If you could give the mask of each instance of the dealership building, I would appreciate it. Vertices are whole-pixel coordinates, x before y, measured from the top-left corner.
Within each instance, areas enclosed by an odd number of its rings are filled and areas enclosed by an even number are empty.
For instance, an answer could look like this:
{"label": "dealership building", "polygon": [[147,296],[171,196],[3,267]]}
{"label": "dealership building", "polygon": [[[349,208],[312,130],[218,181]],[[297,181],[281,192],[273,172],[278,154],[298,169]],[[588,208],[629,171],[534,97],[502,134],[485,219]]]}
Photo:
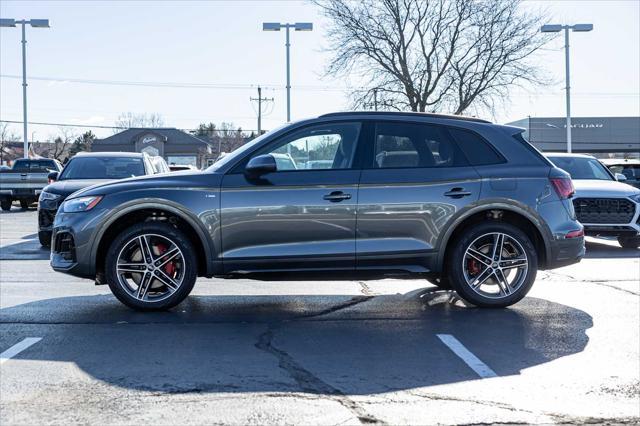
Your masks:
{"label": "dealership building", "polygon": [[[577,117],[572,119],[571,131],[572,137],[572,151],[578,153],[590,153],[602,158],[611,156],[636,158],[640,157],[640,117]],[[526,128],[525,138],[543,152],[566,152],[567,147],[566,128],[566,117],[530,117],[507,124]]]}
{"label": "dealership building", "polygon": [[103,139],[96,139],[93,143],[91,148],[92,152],[106,152],[110,151],[125,152],[145,152],[152,156],[162,156],[168,164],[191,165],[201,168],[206,167],[212,156],[212,147],[210,142],[199,138],[175,128],[131,128]]}

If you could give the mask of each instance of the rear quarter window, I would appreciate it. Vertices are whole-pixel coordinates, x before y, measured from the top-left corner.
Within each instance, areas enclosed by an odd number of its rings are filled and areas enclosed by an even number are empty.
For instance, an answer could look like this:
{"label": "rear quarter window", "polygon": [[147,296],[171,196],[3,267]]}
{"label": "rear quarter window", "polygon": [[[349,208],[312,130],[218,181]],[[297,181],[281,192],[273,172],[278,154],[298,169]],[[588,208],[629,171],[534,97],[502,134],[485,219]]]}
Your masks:
{"label": "rear quarter window", "polygon": [[504,163],[505,159],[486,141],[476,133],[471,131],[454,128],[449,128],[449,131],[464,154],[471,165],[477,166],[482,165],[490,165]]}

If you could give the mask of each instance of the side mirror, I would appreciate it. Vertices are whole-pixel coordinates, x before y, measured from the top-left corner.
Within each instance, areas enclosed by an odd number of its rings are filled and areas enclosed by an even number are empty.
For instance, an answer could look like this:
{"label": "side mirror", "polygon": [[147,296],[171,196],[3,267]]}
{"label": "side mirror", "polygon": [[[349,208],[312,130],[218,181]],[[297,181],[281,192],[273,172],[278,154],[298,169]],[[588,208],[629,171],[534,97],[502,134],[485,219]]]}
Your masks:
{"label": "side mirror", "polygon": [[263,175],[277,171],[277,166],[275,158],[270,153],[265,155],[260,155],[251,159],[247,164],[245,168],[245,172],[248,177],[253,179],[261,177]]}
{"label": "side mirror", "polygon": [[620,173],[615,173],[615,177],[617,181],[622,182],[626,181],[627,179],[625,175]]}
{"label": "side mirror", "polygon": [[57,181],[59,174],[59,172],[55,171],[54,172],[50,172],[48,175],[48,182],[49,184],[54,182]]}

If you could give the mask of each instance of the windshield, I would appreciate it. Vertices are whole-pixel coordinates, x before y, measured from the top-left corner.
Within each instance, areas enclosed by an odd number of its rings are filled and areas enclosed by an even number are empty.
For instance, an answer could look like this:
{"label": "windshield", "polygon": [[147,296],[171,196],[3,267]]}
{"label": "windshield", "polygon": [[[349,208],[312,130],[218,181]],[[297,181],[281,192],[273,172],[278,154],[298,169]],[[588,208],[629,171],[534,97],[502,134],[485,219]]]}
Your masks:
{"label": "windshield", "polygon": [[289,126],[290,122],[269,132],[263,134],[249,142],[243,145],[232,152],[226,155],[219,159],[205,170],[213,173],[214,172],[221,168],[221,167],[242,157],[245,152],[249,151],[262,141],[265,138],[285,127]]}
{"label": "windshield", "polygon": [[613,179],[604,166],[597,160],[593,158],[575,157],[549,157],[550,160],[558,167],[564,170],[570,174],[572,179],[579,180],[613,180]]}
{"label": "windshield", "polygon": [[145,175],[145,170],[142,158],[118,157],[78,157],[71,160],[66,166],[60,175],[59,180],[83,179],[119,179],[137,176]]}

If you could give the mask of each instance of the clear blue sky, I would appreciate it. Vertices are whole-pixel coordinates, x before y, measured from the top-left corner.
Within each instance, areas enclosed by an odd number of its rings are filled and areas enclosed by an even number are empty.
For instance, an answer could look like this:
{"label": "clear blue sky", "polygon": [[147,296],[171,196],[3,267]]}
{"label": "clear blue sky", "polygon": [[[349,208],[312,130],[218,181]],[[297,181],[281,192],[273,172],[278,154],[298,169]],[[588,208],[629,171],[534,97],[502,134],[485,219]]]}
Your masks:
{"label": "clear blue sky", "polygon": [[[201,122],[231,121],[247,130],[256,128],[255,105],[248,100],[257,93],[250,85],[269,86],[262,95],[276,98],[263,122],[263,128],[272,128],[285,121],[284,62],[284,33],[261,32],[262,21],[313,21],[314,32],[292,33],[292,119],[349,108],[344,90],[346,83],[321,77],[329,54],[324,52],[326,23],[312,3],[296,1],[174,2],[64,2],[50,1],[36,2],[1,0],[0,15],[4,18],[49,18],[51,29],[28,29],[28,75],[34,77],[140,82],[204,83],[218,86],[214,88],[180,88],[128,86],[33,80],[29,82],[29,121],[111,125],[121,112],[157,112],[163,116],[168,126],[191,129]],[[574,116],[640,116],[640,0],[626,1],[527,1],[523,7],[546,9],[553,23],[594,23],[594,32],[572,34],[572,107]],[[562,116],[564,112],[564,66],[563,41],[560,36],[535,57],[555,80],[553,85],[534,91],[514,88],[506,105],[492,118],[499,122],[507,122],[528,116]],[[10,76],[21,75],[20,36],[19,28],[2,28],[0,32],[0,74]],[[4,120],[21,120],[22,106],[20,80],[3,76],[0,80],[0,117]],[[57,132],[54,127],[29,126],[39,141]],[[20,125],[14,125],[14,132],[21,134]],[[112,132],[97,130],[96,134],[105,135]]]}

